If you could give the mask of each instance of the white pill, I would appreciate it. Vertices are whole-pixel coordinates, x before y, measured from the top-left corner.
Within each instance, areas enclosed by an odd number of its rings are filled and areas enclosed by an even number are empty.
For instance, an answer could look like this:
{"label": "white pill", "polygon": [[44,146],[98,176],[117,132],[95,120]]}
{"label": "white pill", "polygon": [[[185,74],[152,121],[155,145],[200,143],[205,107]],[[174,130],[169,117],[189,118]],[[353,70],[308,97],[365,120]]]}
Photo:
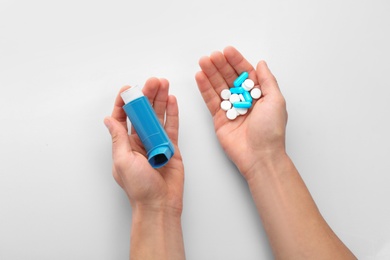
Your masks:
{"label": "white pill", "polygon": [[244,102],[245,100],[244,96],[241,94],[239,94],[240,101]]}
{"label": "white pill", "polygon": [[254,81],[253,81],[250,79],[246,79],[242,84],[241,86],[247,91],[250,91],[254,86]]}
{"label": "white pill", "polygon": [[251,95],[253,99],[259,99],[261,95],[261,90],[258,88],[253,88],[250,92]]}
{"label": "white pill", "polygon": [[238,94],[231,94],[230,98],[229,99],[229,100],[232,104],[236,102],[240,102],[240,98]]}
{"label": "white pill", "polygon": [[231,102],[227,100],[225,100],[221,102],[221,109],[225,111],[229,110],[232,106]]}
{"label": "white pill", "polygon": [[245,115],[248,111],[248,109],[246,108],[235,108],[235,109],[239,115]]}
{"label": "white pill", "polygon": [[231,94],[230,90],[228,89],[223,89],[221,92],[221,98],[225,100],[228,100],[230,98]]}
{"label": "white pill", "polygon": [[232,120],[237,119],[235,118],[239,115],[238,114],[235,108],[230,108],[232,109],[227,110],[226,115],[228,119]]}

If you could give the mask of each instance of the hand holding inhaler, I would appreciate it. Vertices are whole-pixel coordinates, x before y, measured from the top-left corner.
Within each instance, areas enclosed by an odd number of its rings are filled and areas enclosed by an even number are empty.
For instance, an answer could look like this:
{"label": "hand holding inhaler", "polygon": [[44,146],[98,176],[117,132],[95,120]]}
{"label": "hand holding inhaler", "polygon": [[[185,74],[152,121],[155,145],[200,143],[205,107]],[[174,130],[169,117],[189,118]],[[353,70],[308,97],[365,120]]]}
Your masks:
{"label": "hand holding inhaler", "polygon": [[[184,177],[184,169],[180,152],[178,148],[178,107],[176,98],[169,94],[169,83],[166,79],[150,78],[145,84],[141,92],[136,87],[134,92],[129,92],[134,87],[123,87],[116,98],[112,116],[105,118],[104,122],[109,130],[112,138],[113,174],[116,181],[126,192],[133,208],[140,208],[151,207],[160,209],[169,208],[181,214]],[[136,120],[141,121],[147,117],[154,116],[153,122],[147,122],[153,126],[149,129],[142,129],[146,126],[139,126],[133,122],[133,127],[128,135],[127,116],[123,107],[131,113],[140,108],[145,109],[135,116]],[[141,104],[136,104],[137,107],[127,108],[120,94],[124,92],[135,94]],[[149,103],[153,105],[154,111],[146,107]],[[161,128],[165,132],[160,136],[161,132]],[[136,118],[143,115],[143,119]]]}

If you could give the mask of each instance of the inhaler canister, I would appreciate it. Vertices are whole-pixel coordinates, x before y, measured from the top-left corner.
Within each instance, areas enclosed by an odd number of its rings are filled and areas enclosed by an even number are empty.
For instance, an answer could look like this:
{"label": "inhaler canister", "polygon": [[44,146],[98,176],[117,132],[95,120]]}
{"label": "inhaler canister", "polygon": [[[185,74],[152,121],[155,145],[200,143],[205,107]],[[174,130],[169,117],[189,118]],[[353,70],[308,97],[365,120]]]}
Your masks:
{"label": "inhaler canister", "polygon": [[153,168],[159,168],[166,164],[174,154],[174,147],[173,145],[159,121],[148,99],[144,96],[140,87],[136,86],[137,87],[132,87],[121,93],[121,96],[125,104],[123,108],[144,146],[147,153],[148,161]]}

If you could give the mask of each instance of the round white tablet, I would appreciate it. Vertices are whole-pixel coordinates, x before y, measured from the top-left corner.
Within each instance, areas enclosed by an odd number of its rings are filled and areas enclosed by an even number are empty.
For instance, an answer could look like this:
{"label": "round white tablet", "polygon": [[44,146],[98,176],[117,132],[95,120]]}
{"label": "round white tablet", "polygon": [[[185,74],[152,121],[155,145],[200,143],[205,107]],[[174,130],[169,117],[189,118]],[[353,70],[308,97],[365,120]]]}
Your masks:
{"label": "round white tablet", "polygon": [[246,79],[242,84],[242,86],[246,91],[250,91],[254,86],[254,82],[250,79]]}
{"label": "round white tablet", "polygon": [[250,92],[250,93],[252,97],[252,98],[257,99],[259,99],[261,95],[261,90],[258,88],[253,88]]}
{"label": "round white tablet", "polygon": [[232,94],[229,99],[229,100],[232,104],[236,102],[240,102],[240,98],[238,94]]}
{"label": "round white tablet", "polygon": [[225,111],[229,110],[232,106],[231,102],[227,100],[223,100],[225,101],[222,101],[220,107],[221,105],[221,109]]}
{"label": "round white tablet", "polygon": [[235,108],[235,109],[239,115],[245,115],[248,111],[248,109],[246,108]]}
{"label": "round white tablet", "polygon": [[230,98],[231,94],[230,90],[228,89],[223,89],[221,92],[221,98],[225,100],[228,100]]}
{"label": "round white tablet", "polygon": [[232,109],[227,110],[226,115],[228,119],[233,120],[237,117],[237,114],[238,116],[236,109],[234,108],[230,108]]}

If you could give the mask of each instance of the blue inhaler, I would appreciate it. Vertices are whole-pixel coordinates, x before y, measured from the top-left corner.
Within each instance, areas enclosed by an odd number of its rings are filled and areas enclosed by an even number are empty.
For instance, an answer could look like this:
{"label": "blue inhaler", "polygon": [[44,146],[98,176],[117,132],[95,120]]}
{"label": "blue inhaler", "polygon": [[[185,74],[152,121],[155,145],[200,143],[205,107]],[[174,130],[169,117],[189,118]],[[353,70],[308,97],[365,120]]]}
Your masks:
{"label": "blue inhaler", "polygon": [[172,143],[169,139],[165,131],[159,121],[148,99],[143,94],[141,88],[137,87],[132,87],[121,93],[121,96],[125,104],[123,108],[143,144],[146,151],[149,163],[154,168],[158,168],[164,166],[174,154],[174,147]]}

